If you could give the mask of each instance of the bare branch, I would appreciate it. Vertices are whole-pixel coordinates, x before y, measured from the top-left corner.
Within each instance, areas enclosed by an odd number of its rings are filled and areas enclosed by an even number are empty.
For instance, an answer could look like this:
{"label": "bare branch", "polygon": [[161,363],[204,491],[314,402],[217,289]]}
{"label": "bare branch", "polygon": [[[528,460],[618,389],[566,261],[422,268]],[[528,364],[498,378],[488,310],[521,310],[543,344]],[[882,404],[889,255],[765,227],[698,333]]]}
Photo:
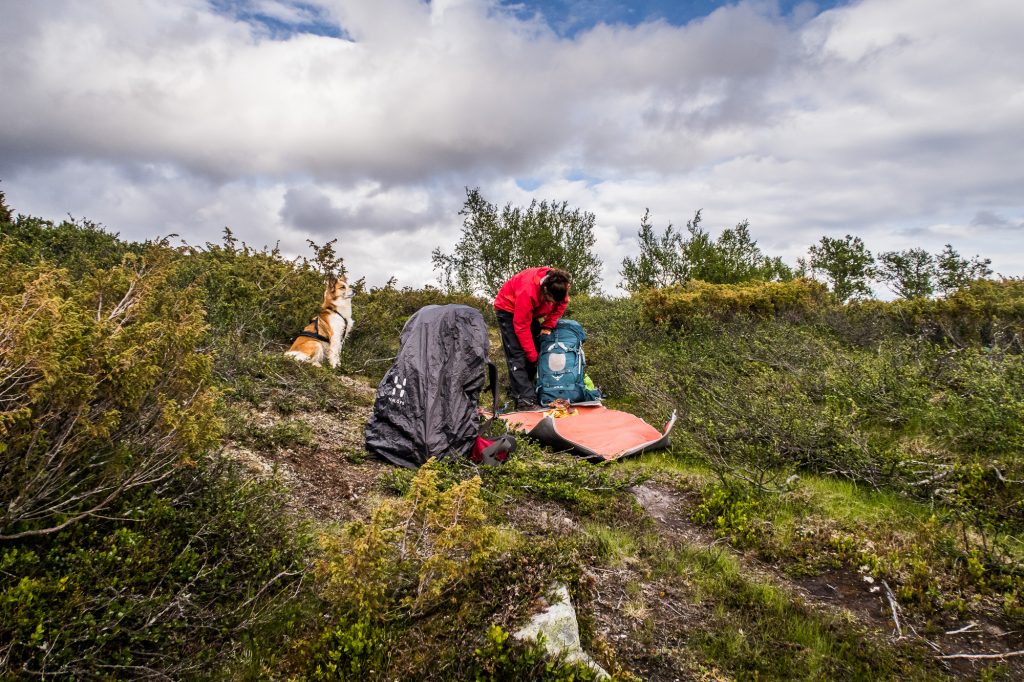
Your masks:
{"label": "bare branch", "polygon": [[997,660],[1020,656],[1024,656],[1024,650],[1015,651],[995,654],[984,654],[960,653],[938,656],[937,658],[946,660],[953,659]]}
{"label": "bare branch", "polygon": [[898,640],[903,638],[903,634],[901,624],[899,618],[899,608],[892,590],[886,581],[882,580],[882,584],[885,590],[886,594],[891,610],[896,632],[896,639]]}

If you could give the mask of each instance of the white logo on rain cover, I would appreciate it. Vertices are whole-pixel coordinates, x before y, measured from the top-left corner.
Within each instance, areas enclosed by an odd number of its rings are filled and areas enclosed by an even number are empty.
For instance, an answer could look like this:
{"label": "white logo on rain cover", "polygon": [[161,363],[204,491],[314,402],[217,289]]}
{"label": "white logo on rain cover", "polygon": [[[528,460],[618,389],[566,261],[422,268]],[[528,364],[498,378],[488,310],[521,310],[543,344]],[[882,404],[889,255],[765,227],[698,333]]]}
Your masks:
{"label": "white logo on rain cover", "polygon": [[393,383],[389,397],[389,402],[401,405],[405,402],[404,398],[406,390],[407,379],[401,379],[401,381],[397,375],[393,377]]}

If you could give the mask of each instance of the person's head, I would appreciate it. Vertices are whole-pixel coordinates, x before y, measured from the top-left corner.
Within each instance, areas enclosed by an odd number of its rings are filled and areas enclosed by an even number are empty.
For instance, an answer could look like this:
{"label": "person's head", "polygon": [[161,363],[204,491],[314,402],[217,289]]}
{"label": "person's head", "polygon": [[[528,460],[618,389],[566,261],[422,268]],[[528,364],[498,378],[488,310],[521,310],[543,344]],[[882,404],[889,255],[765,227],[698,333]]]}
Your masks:
{"label": "person's head", "polygon": [[567,297],[571,282],[571,277],[568,272],[557,268],[551,268],[544,278],[541,284],[541,292],[549,299],[556,303],[562,303]]}

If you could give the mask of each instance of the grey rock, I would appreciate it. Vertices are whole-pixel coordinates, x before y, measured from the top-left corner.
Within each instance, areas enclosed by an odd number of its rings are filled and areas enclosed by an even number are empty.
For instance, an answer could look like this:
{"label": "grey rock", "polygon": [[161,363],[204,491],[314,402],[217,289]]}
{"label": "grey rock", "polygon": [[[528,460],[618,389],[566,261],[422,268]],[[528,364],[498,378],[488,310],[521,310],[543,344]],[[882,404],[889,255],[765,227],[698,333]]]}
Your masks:
{"label": "grey rock", "polygon": [[552,586],[553,596],[546,609],[535,615],[527,625],[513,634],[515,638],[522,640],[536,640],[542,634],[547,652],[553,656],[564,655],[567,662],[582,664],[594,670],[603,679],[610,679],[610,675],[581,648],[578,624],[567,587],[561,583],[557,583]]}

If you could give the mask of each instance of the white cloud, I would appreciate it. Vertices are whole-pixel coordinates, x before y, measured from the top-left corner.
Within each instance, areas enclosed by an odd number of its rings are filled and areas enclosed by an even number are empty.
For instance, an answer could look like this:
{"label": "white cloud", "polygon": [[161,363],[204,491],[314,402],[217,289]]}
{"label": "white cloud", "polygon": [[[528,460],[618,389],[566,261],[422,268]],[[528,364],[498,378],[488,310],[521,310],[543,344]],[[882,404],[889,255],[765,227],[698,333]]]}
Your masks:
{"label": "white cloud", "polygon": [[[379,283],[396,273],[404,285],[431,281],[429,249],[455,243],[465,186],[480,186],[491,202],[563,199],[597,215],[607,289],[611,290],[622,257],[632,252],[638,219],[649,206],[656,225],[683,224],[701,207],[708,227],[719,229],[747,218],[762,247],[792,260],[823,234],[859,234],[875,252],[916,244],[937,250],[951,238],[962,252],[989,254],[1003,274],[1024,273],[1024,258],[1016,244],[1024,213],[1024,52],[1017,44],[1024,27],[1024,5],[1014,0],[981,0],[968,7],[950,0],[867,0],[798,21],[777,16],[770,3],[739,2],[686,25],[597,26],[564,39],[534,18],[515,18],[486,0],[325,0],[304,5],[274,0],[257,0],[252,9],[292,24],[329,17],[350,40],[305,34],[274,41],[249,24],[214,11],[203,1],[54,0],[46,3],[7,3],[0,28],[0,77],[6,100],[0,111],[0,180],[14,208],[51,217],[70,211],[137,238],[178,231],[191,240],[217,239],[224,224],[252,244],[281,242],[290,253],[304,251],[304,239],[339,235],[351,269]],[[525,193],[513,179],[532,178],[537,189]]]}

